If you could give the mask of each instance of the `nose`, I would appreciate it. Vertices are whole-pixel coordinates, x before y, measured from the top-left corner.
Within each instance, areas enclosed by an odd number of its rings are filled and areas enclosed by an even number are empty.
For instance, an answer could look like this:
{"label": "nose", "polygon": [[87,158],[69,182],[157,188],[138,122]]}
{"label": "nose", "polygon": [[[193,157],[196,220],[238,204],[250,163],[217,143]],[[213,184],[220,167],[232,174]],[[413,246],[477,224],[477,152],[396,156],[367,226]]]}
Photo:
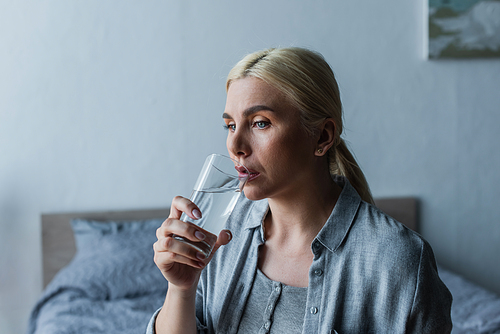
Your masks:
{"label": "nose", "polygon": [[243,129],[237,129],[233,132],[229,132],[226,143],[228,153],[238,159],[244,158],[251,154],[251,145],[249,140],[248,135]]}

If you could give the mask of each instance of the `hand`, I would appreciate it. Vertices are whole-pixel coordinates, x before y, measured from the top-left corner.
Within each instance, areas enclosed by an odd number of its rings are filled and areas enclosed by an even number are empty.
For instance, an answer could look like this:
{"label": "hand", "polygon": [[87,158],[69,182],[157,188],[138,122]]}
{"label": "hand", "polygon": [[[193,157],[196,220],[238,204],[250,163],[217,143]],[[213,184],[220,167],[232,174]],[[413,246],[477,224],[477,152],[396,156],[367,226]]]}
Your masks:
{"label": "hand", "polygon": [[[209,262],[219,247],[228,243],[231,239],[231,233],[227,230],[221,231],[218,238],[214,235],[194,224],[187,222],[181,221],[180,218],[183,212],[193,219],[197,219],[201,218],[201,213],[198,207],[191,201],[183,197],[177,196],[172,201],[169,218],[164,221],[162,225],[157,231],[157,241],[154,245],[154,249],[155,253],[154,260],[157,266],[170,284],[182,290],[195,290],[196,288],[201,271]],[[207,258],[193,247],[181,241],[174,239],[174,235],[183,237],[195,242],[204,241],[215,245],[213,250],[209,257]]]}

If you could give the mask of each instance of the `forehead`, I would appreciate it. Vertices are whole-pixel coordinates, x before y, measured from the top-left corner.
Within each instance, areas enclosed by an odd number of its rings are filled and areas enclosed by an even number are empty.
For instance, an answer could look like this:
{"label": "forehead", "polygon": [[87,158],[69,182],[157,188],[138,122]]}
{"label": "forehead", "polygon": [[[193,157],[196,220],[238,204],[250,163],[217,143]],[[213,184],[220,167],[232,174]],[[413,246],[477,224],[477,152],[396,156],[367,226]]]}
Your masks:
{"label": "forehead", "polygon": [[257,105],[266,105],[274,110],[281,106],[291,106],[291,105],[285,95],[276,88],[268,84],[263,80],[253,77],[246,77],[246,78],[234,80],[229,87],[227,94],[226,107],[226,112],[236,112]]}

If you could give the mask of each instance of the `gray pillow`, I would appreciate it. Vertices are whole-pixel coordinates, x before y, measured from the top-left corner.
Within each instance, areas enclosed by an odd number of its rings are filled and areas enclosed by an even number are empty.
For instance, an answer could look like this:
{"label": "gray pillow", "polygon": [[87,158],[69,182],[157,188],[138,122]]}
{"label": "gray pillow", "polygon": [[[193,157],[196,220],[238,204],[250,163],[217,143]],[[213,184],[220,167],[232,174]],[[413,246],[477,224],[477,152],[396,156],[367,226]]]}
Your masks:
{"label": "gray pillow", "polygon": [[95,299],[114,299],[141,295],[166,290],[167,282],[155,265],[153,258],[154,254],[153,244],[156,240],[156,230],[162,223],[164,219],[153,219],[138,221],[101,221],[76,219],[71,222],[76,242],[77,252],[71,263],[56,276],[55,282],[61,284],[61,276],[66,276],[73,286],[80,286]]}

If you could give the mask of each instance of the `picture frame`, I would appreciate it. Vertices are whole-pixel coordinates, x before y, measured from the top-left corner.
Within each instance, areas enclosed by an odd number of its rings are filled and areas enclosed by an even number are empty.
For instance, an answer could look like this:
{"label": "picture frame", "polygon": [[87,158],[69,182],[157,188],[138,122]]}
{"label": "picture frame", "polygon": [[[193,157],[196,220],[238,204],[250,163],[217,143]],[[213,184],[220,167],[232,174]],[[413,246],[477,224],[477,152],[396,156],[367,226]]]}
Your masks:
{"label": "picture frame", "polygon": [[425,52],[428,59],[459,58],[493,58],[500,57],[500,0],[425,0],[427,9],[427,27],[426,36],[427,43]]}

